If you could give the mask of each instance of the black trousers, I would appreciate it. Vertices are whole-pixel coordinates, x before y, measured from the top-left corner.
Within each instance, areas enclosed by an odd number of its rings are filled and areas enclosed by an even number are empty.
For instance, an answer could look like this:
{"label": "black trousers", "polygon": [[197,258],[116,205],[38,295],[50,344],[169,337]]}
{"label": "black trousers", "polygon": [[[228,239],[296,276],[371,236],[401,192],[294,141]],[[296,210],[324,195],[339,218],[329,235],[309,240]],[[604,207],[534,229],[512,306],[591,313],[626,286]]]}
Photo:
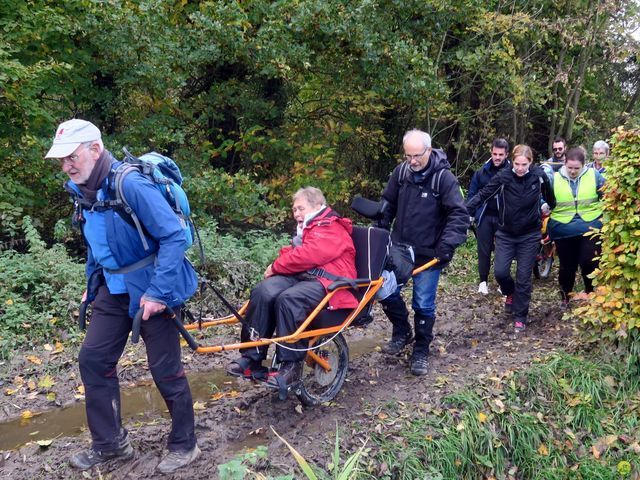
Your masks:
{"label": "black trousers", "polygon": [[[127,432],[121,425],[120,391],[117,373],[117,363],[125,347],[133,321],[128,315],[129,294],[112,295],[105,286],[101,286],[94,301],[91,320],[88,326],[86,336],[79,354],[79,367],[85,390],[86,412],[94,450],[110,451],[120,447],[127,436]],[[181,352],[178,333],[171,320],[165,314],[158,314],[141,323],[141,335],[145,343],[149,368],[155,383],[165,402],[171,416],[172,424],[167,446],[170,451],[186,451],[192,449],[196,442],[193,403],[189,385],[181,361]],[[177,306],[175,312],[179,314]]]}
{"label": "black trousers", "polygon": [[[528,315],[529,305],[531,297],[533,267],[541,237],[540,232],[536,231],[522,235],[512,235],[501,230],[496,233],[496,247],[494,265],[495,276],[503,295],[513,295],[513,313],[516,321],[525,321]],[[510,271],[513,259],[517,262],[515,283]]]}
{"label": "black trousers", "polygon": [[597,268],[599,262],[593,259],[600,254],[600,249],[598,244],[593,237],[581,236],[555,240],[556,248],[559,260],[559,283],[564,298],[567,298],[568,294],[572,292],[575,284],[575,276],[579,265],[585,288],[585,292],[589,293],[593,291],[593,284],[592,279],[586,277],[590,274]]}
{"label": "black trousers", "polygon": [[487,281],[489,276],[491,261],[491,254],[494,249],[494,240],[499,221],[497,216],[493,215],[484,215],[476,229],[478,261],[478,270],[480,281]]}
{"label": "black trousers", "polygon": [[[249,304],[245,318],[247,322],[256,332],[257,336],[264,338],[272,338],[274,330],[279,337],[293,333],[325,296],[325,290],[322,284],[317,280],[299,280],[293,276],[276,275],[263,280],[251,291]],[[282,361],[301,361],[306,357],[306,351],[296,351],[308,347],[308,340],[304,339],[297,342],[284,344],[284,347],[277,346],[277,356]],[[247,349],[242,349],[242,355],[257,361],[262,361],[266,357],[268,346]],[[241,333],[241,341],[249,341],[250,335],[244,326]]]}

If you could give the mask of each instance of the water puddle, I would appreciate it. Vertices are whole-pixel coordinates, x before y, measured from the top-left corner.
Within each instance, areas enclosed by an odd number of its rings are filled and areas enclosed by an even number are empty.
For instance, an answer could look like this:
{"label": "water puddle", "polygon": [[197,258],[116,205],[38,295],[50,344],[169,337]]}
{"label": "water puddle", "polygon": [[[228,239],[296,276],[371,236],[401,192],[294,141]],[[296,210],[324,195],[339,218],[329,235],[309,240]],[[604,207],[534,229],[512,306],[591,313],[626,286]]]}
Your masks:
{"label": "water puddle", "polygon": [[[31,441],[46,440],[62,437],[76,436],[86,430],[85,402],[79,402],[71,406],[46,411],[27,420],[20,418],[0,424],[0,451],[15,449]],[[168,417],[165,404],[154,384],[150,382],[130,388],[121,388],[121,399],[123,423],[139,421],[148,421],[160,415]],[[222,368],[209,371],[189,374],[189,381],[194,401],[209,401],[212,394],[231,388],[241,390],[243,385],[249,388],[251,383],[239,381],[227,376]],[[373,350],[382,341],[377,335],[349,340],[350,358],[354,359]],[[248,448],[245,444],[238,449]]]}

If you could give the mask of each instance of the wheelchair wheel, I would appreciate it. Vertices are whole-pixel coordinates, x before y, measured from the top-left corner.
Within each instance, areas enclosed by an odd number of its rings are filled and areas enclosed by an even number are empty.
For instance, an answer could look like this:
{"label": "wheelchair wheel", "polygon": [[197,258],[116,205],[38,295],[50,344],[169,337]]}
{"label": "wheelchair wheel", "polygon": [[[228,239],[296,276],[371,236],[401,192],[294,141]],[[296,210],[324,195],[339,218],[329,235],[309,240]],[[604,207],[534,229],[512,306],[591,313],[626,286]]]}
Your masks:
{"label": "wheelchair wheel", "polygon": [[552,267],[554,261],[553,252],[553,244],[542,244],[539,251],[537,256],[534,268],[534,274],[537,278],[541,279],[545,279],[549,277]]}
{"label": "wheelchair wheel", "polygon": [[[338,394],[345,380],[348,368],[349,356],[348,346],[342,335],[339,334],[314,352],[330,363],[331,370],[327,371],[308,357],[303,363],[302,382],[300,387],[296,394],[300,401],[307,406],[315,406],[332,400]],[[321,344],[327,341],[332,335],[320,337],[316,343]]]}

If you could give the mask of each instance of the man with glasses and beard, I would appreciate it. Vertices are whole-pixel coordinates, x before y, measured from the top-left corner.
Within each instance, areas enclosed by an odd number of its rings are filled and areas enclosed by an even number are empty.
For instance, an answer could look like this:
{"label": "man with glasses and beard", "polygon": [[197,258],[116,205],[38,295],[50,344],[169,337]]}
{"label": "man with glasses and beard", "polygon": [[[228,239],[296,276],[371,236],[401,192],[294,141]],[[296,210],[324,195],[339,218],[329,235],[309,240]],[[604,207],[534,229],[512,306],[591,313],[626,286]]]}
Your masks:
{"label": "man with glasses and beard", "polygon": [[566,157],[566,142],[564,138],[560,137],[556,137],[552,144],[552,150],[553,154],[542,166],[548,176],[549,176],[558,171],[564,166]]}

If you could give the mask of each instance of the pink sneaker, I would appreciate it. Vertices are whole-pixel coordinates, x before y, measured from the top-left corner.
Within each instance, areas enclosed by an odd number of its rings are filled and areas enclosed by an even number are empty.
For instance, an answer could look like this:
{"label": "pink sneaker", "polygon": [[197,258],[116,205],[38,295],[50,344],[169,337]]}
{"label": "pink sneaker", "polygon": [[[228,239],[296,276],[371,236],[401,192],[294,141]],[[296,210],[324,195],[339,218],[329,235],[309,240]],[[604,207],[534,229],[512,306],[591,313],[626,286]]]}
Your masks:
{"label": "pink sneaker", "polygon": [[515,321],[514,323],[514,327],[515,333],[518,333],[524,331],[526,328],[526,326],[524,322],[520,321]]}

